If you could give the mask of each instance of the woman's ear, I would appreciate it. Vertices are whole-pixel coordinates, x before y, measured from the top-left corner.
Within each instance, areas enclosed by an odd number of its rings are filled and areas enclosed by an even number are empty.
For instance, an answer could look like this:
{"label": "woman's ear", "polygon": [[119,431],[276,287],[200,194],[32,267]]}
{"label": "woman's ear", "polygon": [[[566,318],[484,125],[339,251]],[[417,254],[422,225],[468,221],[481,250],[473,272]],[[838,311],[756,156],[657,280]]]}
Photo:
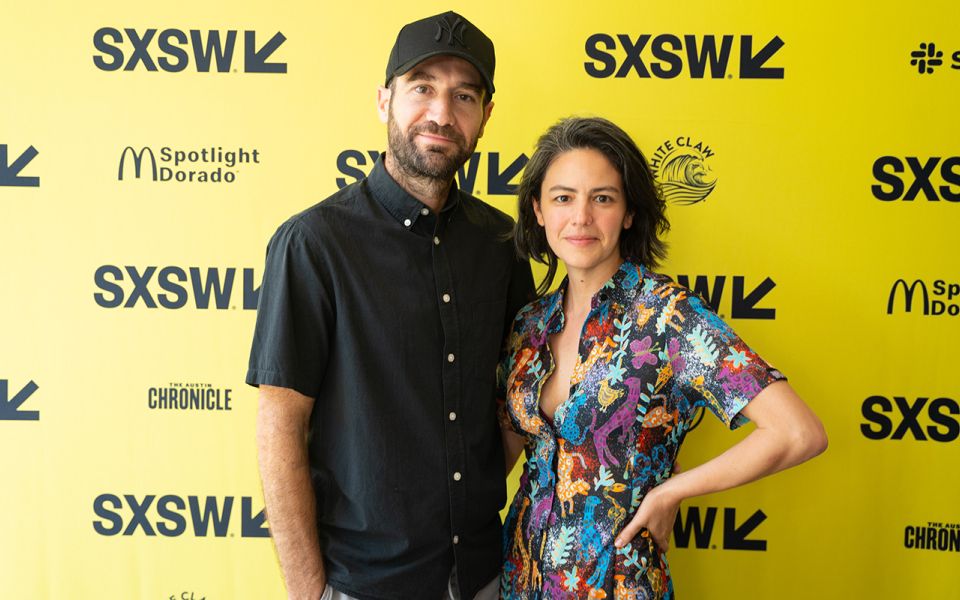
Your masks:
{"label": "woman's ear", "polygon": [[542,227],[544,227],[544,222],[542,213],[540,205],[540,200],[537,198],[532,198],[532,205],[538,224]]}

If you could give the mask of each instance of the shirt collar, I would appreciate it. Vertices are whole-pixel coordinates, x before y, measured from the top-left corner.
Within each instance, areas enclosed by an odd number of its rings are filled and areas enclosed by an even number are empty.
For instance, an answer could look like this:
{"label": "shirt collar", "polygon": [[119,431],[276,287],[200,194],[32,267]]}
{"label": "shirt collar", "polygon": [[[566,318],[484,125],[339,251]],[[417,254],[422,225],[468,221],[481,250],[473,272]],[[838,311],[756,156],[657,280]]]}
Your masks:
{"label": "shirt collar", "polygon": [[[373,195],[382,206],[404,227],[408,230],[412,228],[419,218],[430,214],[430,209],[423,203],[415,198],[400,186],[387,171],[383,163],[384,154],[380,154],[367,180]],[[455,178],[450,189],[448,197],[441,212],[446,213],[455,209],[459,202],[459,192]]]}
{"label": "shirt collar", "polygon": [[[637,293],[641,291],[641,284],[648,271],[643,265],[629,261],[623,262],[615,273],[600,289],[591,299],[591,310],[596,310],[606,303],[614,302],[624,305],[631,303]],[[564,324],[563,301],[568,284],[568,279],[566,276],[556,290],[545,298],[545,306],[542,314],[541,329],[548,334],[556,333],[562,330]]]}
{"label": "shirt collar", "polygon": [[648,271],[643,265],[626,260],[620,266],[613,276],[609,279],[593,297],[591,303],[591,308],[595,309],[607,302],[616,302],[622,304],[630,303],[640,289],[640,285]]}

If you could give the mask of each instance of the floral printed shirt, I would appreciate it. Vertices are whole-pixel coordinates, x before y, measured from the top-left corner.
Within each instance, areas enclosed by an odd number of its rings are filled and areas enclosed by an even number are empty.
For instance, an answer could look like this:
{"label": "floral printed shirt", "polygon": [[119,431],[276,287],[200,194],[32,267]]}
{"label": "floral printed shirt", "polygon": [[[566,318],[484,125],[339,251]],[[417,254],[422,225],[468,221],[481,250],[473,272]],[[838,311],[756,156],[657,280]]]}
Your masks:
{"label": "floral printed shirt", "polygon": [[512,599],[618,598],[635,600],[674,597],[667,561],[645,528],[631,543],[618,550],[613,544],[616,535],[629,521],[647,492],[670,476],[678,452],[699,408],[706,407],[732,429],[747,421],[740,410],[767,385],[785,377],[757,356],[695,293],[664,276],[627,261],[594,297],[582,332],[568,399],[558,406],[551,424],[539,409],[540,389],[555,367],[547,337],[564,328],[563,299],[564,287],[522,308],[514,322],[499,370],[502,426],[526,437],[526,463],[504,527],[504,565],[501,582],[501,597]]}

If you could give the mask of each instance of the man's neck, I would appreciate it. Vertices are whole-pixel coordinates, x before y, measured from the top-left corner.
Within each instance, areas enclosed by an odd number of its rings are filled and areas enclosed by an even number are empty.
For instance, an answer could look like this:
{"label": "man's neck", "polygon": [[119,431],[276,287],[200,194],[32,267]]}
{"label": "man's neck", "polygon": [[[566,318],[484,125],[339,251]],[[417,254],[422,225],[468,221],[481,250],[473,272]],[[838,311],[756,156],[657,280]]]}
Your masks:
{"label": "man's neck", "polygon": [[402,188],[415,198],[422,202],[434,212],[439,213],[442,209],[446,201],[453,181],[443,181],[431,178],[413,176],[404,171],[393,159],[391,154],[387,153],[384,162],[384,166],[389,174],[396,182]]}

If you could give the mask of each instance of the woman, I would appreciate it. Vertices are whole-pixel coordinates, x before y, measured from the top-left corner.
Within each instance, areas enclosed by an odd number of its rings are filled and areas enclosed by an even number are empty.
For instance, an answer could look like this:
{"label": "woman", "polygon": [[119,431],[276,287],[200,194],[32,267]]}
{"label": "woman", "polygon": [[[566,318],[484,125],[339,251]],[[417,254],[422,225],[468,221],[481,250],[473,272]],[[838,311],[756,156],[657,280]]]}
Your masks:
{"label": "woman", "polygon": [[[503,598],[673,598],[672,582],[664,554],[681,500],[741,485],[807,460],[826,449],[826,438],[821,423],[778,372],[760,358],[694,293],[652,270],[667,252],[661,237],[669,228],[664,205],[644,157],[626,133],[608,121],[591,117],[562,120],[542,136],[520,182],[516,242],[520,254],[548,265],[548,272],[538,291],[541,297],[520,311],[513,325],[499,373],[504,404],[501,413],[508,472],[525,445],[527,460],[504,530],[504,565],[500,590]],[[756,430],[718,457],[682,473],[673,473],[677,453],[700,407],[706,407],[732,429],[753,420]],[[546,294],[561,259],[569,274],[556,292]]]}

